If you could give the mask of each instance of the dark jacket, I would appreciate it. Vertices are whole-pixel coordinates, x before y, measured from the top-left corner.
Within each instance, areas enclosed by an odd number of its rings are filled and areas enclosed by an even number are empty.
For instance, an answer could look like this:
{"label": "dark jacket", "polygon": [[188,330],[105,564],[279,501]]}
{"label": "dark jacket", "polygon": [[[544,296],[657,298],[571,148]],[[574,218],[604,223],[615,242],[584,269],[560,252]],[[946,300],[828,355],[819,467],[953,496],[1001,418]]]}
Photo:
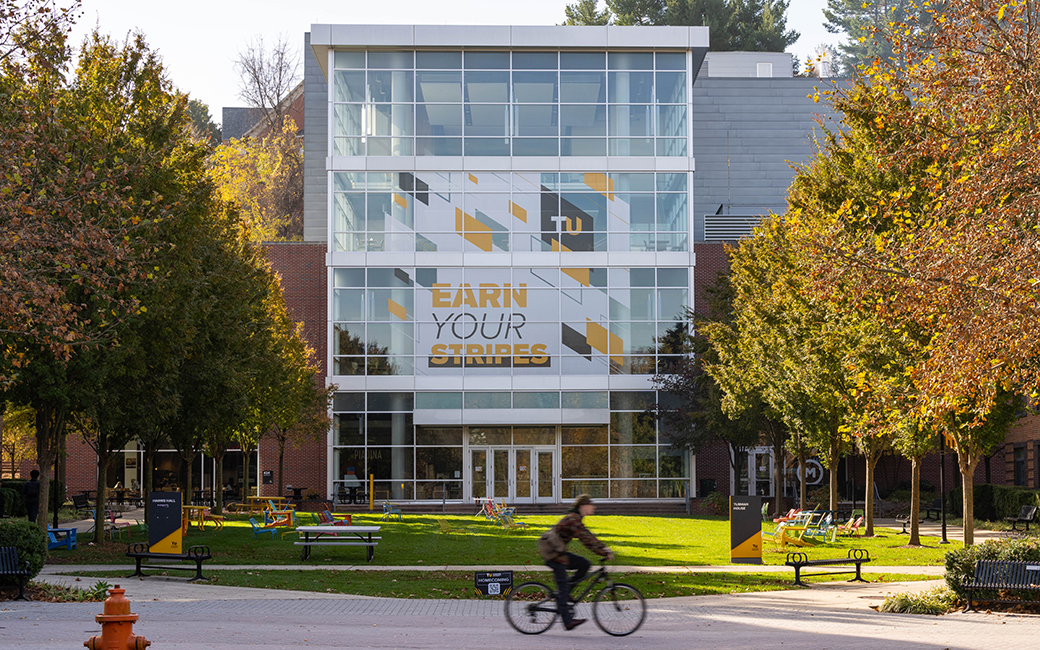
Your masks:
{"label": "dark jacket", "polygon": [[27,480],[22,486],[22,490],[23,498],[26,504],[38,504],[40,496],[40,490],[41,486],[39,480]]}
{"label": "dark jacket", "polygon": [[576,537],[585,547],[599,555],[606,557],[609,552],[608,547],[594,536],[583,524],[583,518],[578,512],[570,512],[557,523],[555,527],[561,539],[565,545]]}

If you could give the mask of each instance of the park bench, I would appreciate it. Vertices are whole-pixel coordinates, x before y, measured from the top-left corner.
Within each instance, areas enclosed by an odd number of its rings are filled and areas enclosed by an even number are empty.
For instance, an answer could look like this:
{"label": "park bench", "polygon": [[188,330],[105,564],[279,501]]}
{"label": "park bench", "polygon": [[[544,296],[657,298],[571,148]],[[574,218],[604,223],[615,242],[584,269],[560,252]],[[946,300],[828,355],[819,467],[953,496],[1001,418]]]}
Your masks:
{"label": "park bench", "polygon": [[16,600],[28,600],[24,593],[24,588],[26,583],[31,575],[30,565],[28,559],[19,563],[17,547],[0,547],[0,577],[14,577],[18,579],[19,594]]}
{"label": "park bench", "polygon": [[976,564],[973,579],[963,581],[962,587],[968,592],[967,606],[964,611],[971,611],[975,600],[979,601],[1008,604],[1013,603],[1039,603],[1038,598],[1033,600],[1000,598],[1004,594],[998,593],[996,598],[973,598],[974,591],[985,590],[1001,592],[1014,591],[1023,591],[1040,592],[1040,561],[978,560]]}
{"label": "park bench", "polygon": [[[173,553],[160,553],[150,552],[146,543],[135,543],[129,545],[126,555],[136,560],[136,572],[127,577],[147,577],[142,570],[143,566],[148,568],[155,569],[195,571],[196,576],[188,581],[193,582],[197,580],[209,580],[202,575],[202,565],[204,561],[212,558],[208,546],[201,545],[189,547],[186,553],[179,554]],[[169,562],[186,561],[195,563],[195,568],[185,565],[158,565],[150,564],[142,565],[143,560],[154,559]]]}
{"label": "park bench", "polygon": [[1004,521],[1012,523],[1012,530],[1017,530],[1017,523],[1025,523],[1025,530],[1029,531],[1029,524],[1035,521],[1038,509],[1037,506],[1030,506],[1026,505],[1021,507],[1019,514],[1015,517],[1005,517]]}
{"label": "park bench", "polygon": [[811,576],[834,575],[855,573],[855,577],[848,582],[857,581],[868,582],[861,577],[861,567],[863,563],[871,561],[868,551],[864,549],[849,549],[847,557],[834,559],[809,559],[807,554],[800,552],[788,553],[785,564],[794,568],[795,572],[794,585],[809,587],[801,581],[803,575],[801,572],[803,568],[809,567],[842,565],[855,564],[855,570],[819,572],[804,575],[807,577]]}
{"label": "park bench", "polygon": [[924,507],[923,505],[922,508],[924,518],[929,520],[933,519],[937,520],[940,518],[943,506],[943,501],[942,496],[938,498],[934,499],[930,506]]}

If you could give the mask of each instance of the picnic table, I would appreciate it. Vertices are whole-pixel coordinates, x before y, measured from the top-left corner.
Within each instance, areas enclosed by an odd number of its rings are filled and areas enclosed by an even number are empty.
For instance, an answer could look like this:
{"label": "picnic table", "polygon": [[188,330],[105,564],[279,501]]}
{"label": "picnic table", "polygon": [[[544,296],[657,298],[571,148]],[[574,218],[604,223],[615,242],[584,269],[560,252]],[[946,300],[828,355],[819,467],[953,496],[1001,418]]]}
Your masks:
{"label": "picnic table", "polygon": [[374,558],[374,548],[382,537],[373,537],[373,534],[380,532],[381,526],[347,526],[325,525],[310,525],[308,526],[299,526],[295,529],[302,536],[294,545],[303,546],[302,560],[309,559],[312,546],[366,546],[366,555],[369,562]]}
{"label": "picnic table", "polygon": [[205,513],[209,510],[209,506],[200,506],[193,505],[189,506],[182,506],[182,528],[185,533],[193,520],[196,526],[200,530],[204,530]]}

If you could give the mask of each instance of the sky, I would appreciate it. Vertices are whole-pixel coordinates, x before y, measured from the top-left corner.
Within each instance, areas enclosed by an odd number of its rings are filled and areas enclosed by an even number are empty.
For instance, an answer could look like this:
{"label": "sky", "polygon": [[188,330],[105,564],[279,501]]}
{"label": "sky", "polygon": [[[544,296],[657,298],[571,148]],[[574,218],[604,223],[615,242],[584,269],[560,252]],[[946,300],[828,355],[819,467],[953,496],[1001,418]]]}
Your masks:
{"label": "sky", "polygon": [[[259,35],[271,43],[280,36],[299,40],[302,55],[303,35],[312,24],[476,24],[499,25],[553,25],[564,21],[564,6],[575,0],[523,0],[519,2],[498,0],[315,0],[181,0],[175,4],[134,0],[83,0],[83,11],[73,35],[73,43],[78,44],[95,25],[103,32],[119,39],[136,30],[143,32],[150,46],[162,56],[172,82],[181,90],[206,103],[215,122],[220,123],[222,107],[244,105],[238,97],[238,77],[234,69],[234,61],[251,40]],[[801,37],[789,50],[803,62],[822,43],[838,43],[838,35],[828,33],[822,26],[826,0],[791,0],[787,26],[801,33]]]}

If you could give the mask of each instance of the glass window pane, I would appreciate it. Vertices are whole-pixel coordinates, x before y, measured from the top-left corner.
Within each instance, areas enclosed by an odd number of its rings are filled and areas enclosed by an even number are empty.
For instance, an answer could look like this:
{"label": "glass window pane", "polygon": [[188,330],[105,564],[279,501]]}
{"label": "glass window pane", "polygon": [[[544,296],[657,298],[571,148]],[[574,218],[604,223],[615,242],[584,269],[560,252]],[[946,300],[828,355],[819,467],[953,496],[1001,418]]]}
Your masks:
{"label": "glass window pane", "polygon": [[554,136],[558,134],[558,119],[557,107],[552,105],[516,105],[515,110],[515,125],[514,134],[518,136]]}
{"label": "glass window pane", "polygon": [[686,52],[658,52],[656,55],[656,68],[659,70],[686,70]]}
{"label": "glass window pane", "polygon": [[[456,445],[461,446],[463,443],[463,430],[459,428],[429,427],[420,426],[416,428],[416,445]],[[461,396],[459,402],[461,408]]]}
{"label": "glass window pane", "polygon": [[366,101],[365,92],[365,75],[364,71],[351,72],[341,71],[335,72],[335,90],[334,101],[339,102],[362,102]]}
{"label": "glass window pane", "polygon": [[364,146],[361,138],[350,138],[336,137],[334,140],[334,146],[333,155],[338,156],[355,156],[364,155]]}
{"label": "glass window pane", "polygon": [[[613,136],[634,137],[643,137],[653,135],[652,122],[652,105],[619,105],[610,107],[609,114],[609,135]],[[653,155],[652,150],[649,155]]]}
{"label": "glass window pane", "polygon": [[685,192],[687,189],[687,173],[659,173],[657,176],[657,187],[658,191],[674,191]]}
{"label": "glass window pane", "polygon": [[613,411],[643,411],[656,405],[655,393],[651,391],[610,391],[610,409]]}
{"label": "glass window pane", "polygon": [[462,136],[462,117],[463,113],[461,104],[416,104],[416,124],[415,131],[417,135],[428,136]]}
{"label": "glass window pane", "polygon": [[416,102],[457,103],[462,102],[461,72],[435,71],[416,72]]}
{"label": "glass window pane", "polygon": [[653,156],[655,151],[655,140],[652,138],[610,138],[608,142],[608,155],[613,156]]}
{"label": "glass window pane", "polygon": [[560,99],[561,103],[606,103],[606,72],[561,72]]}
{"label": "glass window pane", "polygon": [[465,132],[467,136],[486,136],[509,137],[509,104],[470,104],[465,107]]}
{"label": "glass window pane", "polygon": [[554,156],[559,155],[558,139],[518,138],[514,138],[512,142],[513,156]]}
{"label": "glass window pane", "polygon": [[335,357],[335,374],[347,376],[364,375],[365,371],[365,357]]}
{"label": "glass window pane", "polygon": [[365,325],[360,323],[356,324],[336,323],[334,327],[334,354],[338,355],[355,356],[361,356],[365,354]]}
{"label": "glass window pane", "polygon": [[612,70],[653,70],[653,53],[647,52],[610,52],[608,59],[608,68]]}
{"label": "glass window pane", "polygon": [[659,268],[657,271],[657,287],[682,287],[684,288],[688,286],[688,270],[684,268]]}
{"label": "glass window pane", "polygon": [[561,156],[606,156],[606,138],[562,138],[560,144]]}
{"label": "glass window pane", "polygon": [[608,82],[609,91],[607,100],[611,103],[653,103],[653,82],[654,74],[650,72],[610,72]]}
{"label": "glass window pane", "polygon": [[364,411],[364,393],[353,393],[339,392],[334,394],[333,405],[333,410],[337,412],[360,412]]}
{"label": "glass window pane", "polygon": [[333,320],[340,321],[360,321],[364,320],[364,291],[359,289],[358,290],[336,289],[333,294]]}
{"label": "glass window pane", "polygon": [[334,271],[334,286],[338,288],[341,287],[364,287],[364,269],[358,268],[336,268]]}
{"label": "glass window pane", "polygon": [[611,478],[639,478],[643,479],[656,478],[656,461],[657,447],[617,446],[612,446],[610,452]]}
{"label": "glass window pane", "polygon": [[506,103],[510,101],[509,92],[509,71],[493,72],[475,72],[465,73],[465,101],[483,103]]}
{"label": "glass window pane", "polygon": [[605,445],[608,441],[608,430],[607,426],[593,426],[591,427],[562,427],[561,432],[561,440],[563,445]]}
{"label": "glass window pane", "polygon": [[471,427],[468,432],[468,441],[470,445],[507,445],[511,444],[511,431],[509,427]]}
{"label": "glass window pane", "polygon": [[[390,479],[395,481],[411,479],[414,477],[413,467],[414,453],[412,449],[378,449],[368,448],[366,452],[368,469],[369,473],[374,475],[376,480],[383,479]],[[393,498],[402,498],[395,490]],[[400,485],[391,485],[393,490],[399,489]],[[377,482],[376,488],[377,494],[380,487]]]}
{"label": "glass window pane", "polygon": [[521,392],[517,392],[513,394],[513,408],[554,409],[560,408],[560,394],[556,392],[537,392],[533,393]]}
{"label": "glass window pane", "polygon": [[415,405],[416,409],[462,409],[462,392],[436,392],[430,393],[420,392],[415,394]]}
{"label": "glass window pane", "polygon": [[369,95],[369,102],[386,103],[394,102],[405,103],[413,101],[413,73],[409,71],[396,71],[392,72],[376,71],[369,71],[368,75]]}
{"label": "glass window pane", "polygon": [[[452,479],[461,477],[463,455],[461,447],[427,447],[415,450],[416,466],[416,478],[420,480]],[[461,428],[447,431],[457,432],[458,438],[458,444],[461,444]]]}
{"label": "glass window pane", "polygon": [[560,69],[583,70],[599,70],[605,68],[605,57],[603,52],[561,52],[560,57]]}
{"label": "glass window pane", "polygon": [[334,68],[364,69],[365,65],[365,52],[361,51],[338,51],[335,53],[334,64]]}
{"label": "glass window pane", "polygon": [[608,474],[607,460],[608,456],[608,448],[604,446],[589,446],[585,447],[563,447],[561,451],[561,477],[566,479],[593,478],[606,478]]}
{"label": "glass window pane", "polygon": [[558,99],[558,77],[556,72],[513,72],[513,101],[517,103],[556,103]]}
{"label": "glass window pane", "polygon": [[686,105],[678,105],[676,106],[658,106],[658,119],[656,132],[660,136],[678,138],[685,138],[687,134],[686,115]]}
{"label": "glass window pane", "polygon": [[656,444],[656,423],[653,415],[642,413],[632,413],[616,412],[611,414],[611,443],[624,445],[631,444]]}
{"label": "glass window pane", "polygon": [[334,231],[341,232],[346,231],[361,232],[365,230],[364,218],[365,210],[365,193],[354,192],[356,193],[334,193]]}
{"label": "glass window pane", "polygon": [[513,69],[557,69],[557,53],[553,52],[513,52]]}
{"label": "glass window pane", "polygon": [[562,399],[563,408],[572,409],[604,409],[608,408],[607,394],[604,390],[594,392],[563,392]]}
{"label": "glass window pane", "polygon": [[368,408],[369,411],[403,411],[408,412],[413,410],[413,393],[377,393],[373,392],[367,394]]}
{"label": "glass window pane", "polygon": [[513,445],[554,445],[556,442],[556,431],[555,427],[514,427],[513,432]]}
{"label": "glass window pane", "polygon": [[464,53],[465,69],[494,69],[496,70],[509,68],[509,52],[480,52],[468,51]]}
{"label": "glass window pane", "polygon": [[561,135],[567,137],[606,136],[606,105],[560,105],[560,114]]}
{"label": "glass window pane", "polygon": [[610,179],[615,183],[615,191],[622,192],[652,192],[655,188],[654,173],[610,173]]}
{"label": "glass window pane", "polygon": [[[372,104],[370,110],[369,135],[390,135],[394,136],[411,135],[413,131],[413,106],[409,104]],[[373,155],[370,150],[369,155]]]}
{"label": "glass window pane", "polygon": [[465,138],[465,156],[509,156],[510,149],[509,142],[509,138]]}
{"label": "glass window pane", "polygon": [[334,108],[334,136],[340,136],[344,135],[357,136],[363,135],[362,128],[362,123],[361,104],[336,104]]}
{"label": "glass window pane", "polygon": [[415,143],[415,147],[416,155],[425,156],[462,156],[462,138],[416,138]]}
{"label": "glass window pane", "polygon": [[413,51],[370,51],[368,54],[369,68],[409,68],[413,67]]}
{"label": "glass window pane", "polygon": [[416,53],[415,64],[417,69],[457,69],[461,68],[462,60],[462,53],[458,51],[420,51]]}
{"label": "glass window pane", "polygon": [[660,319],[680,320],[684,318],[686,312],[686,308],[690,305],[687,289],[662,289],[658,290]]}
{"label": "glass window pane", "polygon": [[656,151],[658,156],[666,157],[677,156],[687,156],[687,140],[684,138],[679,139],[675,138],[666,139],[660,138],[657,141]]}
{"label": "glass window pane", "polygon": [[337,446],[348,445],[364,445],[364,415],[359,413],[357,414],[335,414],[333,420],[334,439],[333,444]]}
{"label": "glass window pane", "polygon": [[683,193],[668,194],[660,192],[657,196],[657,229],[661,231],[684,231],[688,230],[687,194]]}
{"label": "glass window pane", "polygon": [[465,392],[464,408],[469,409],[507,409],[511,407],[510,393],[486,392]]}
{"label": "glass window pane", "polygon": [[336,172],[334,175],[334,191],[340,192],[343,191],[354,191],[356,190],[363,191],[365,186],[365,173],[343,172]]}
{"label": "glass window pane", "polygon": [[686,81],[686,77],[685,72],[658,72],[656,75],[656,102],[660,104],[685,104],[687,100]]}

